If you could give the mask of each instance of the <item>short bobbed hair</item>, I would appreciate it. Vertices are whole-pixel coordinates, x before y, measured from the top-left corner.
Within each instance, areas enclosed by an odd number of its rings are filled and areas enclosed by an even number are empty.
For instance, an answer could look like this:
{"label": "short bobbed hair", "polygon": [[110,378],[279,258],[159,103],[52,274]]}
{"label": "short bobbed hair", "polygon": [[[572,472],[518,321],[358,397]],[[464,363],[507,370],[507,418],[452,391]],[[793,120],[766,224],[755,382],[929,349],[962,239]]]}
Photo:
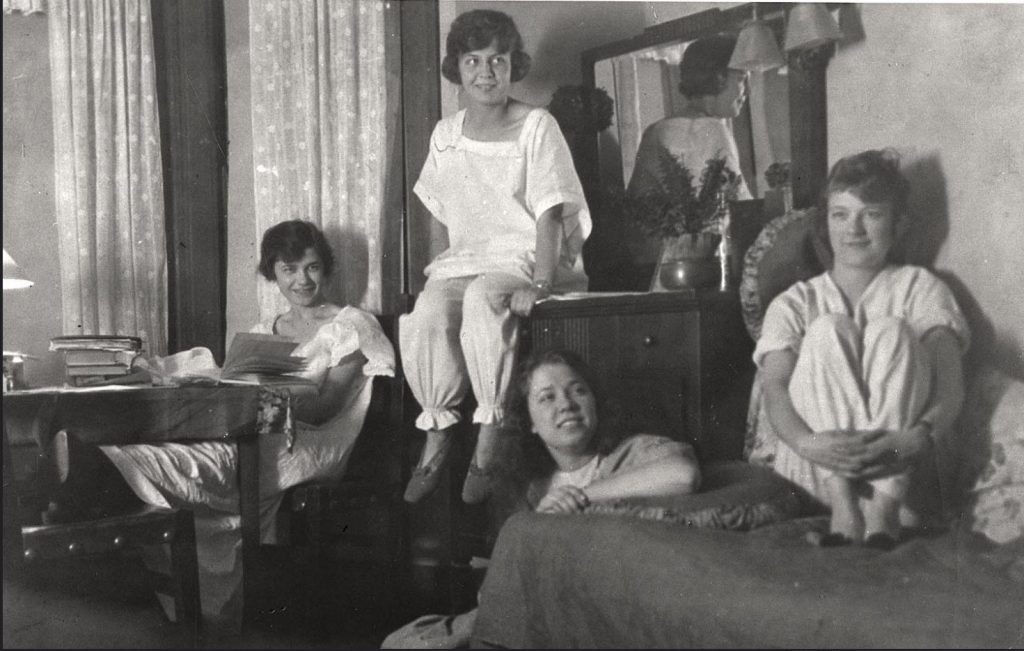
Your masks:
{"label": "short bobbed hair", "polygon": [[820,197],[815,222],[815,235],[818,247],[823,247],[830,261],[834,255],[828,235],[828,199],[834,193],[849,192],[865,202],[890,204],[897,224],[894,244],[889,253],[890,262],[902,262],[905,256],[904,243],[906,228],[899,228],[899,222],[907,218],[909,183],[901,171],[899,153],[892,149],[864,151],[841,159],[832,166]]}
{"label": "short bobbed hair", "polygon": [[532,479],[547,477],[556,469],[555,463],[540,437],[532,432],[533,423],[529,413],[529,394],[531,381],[536,370],[542,366],[559,364],[567,366],[580,376],[587,385],[594,397],[597,411],[596,453],[606,454],[612,451],[621,439],[615,419],[611,417],[607,396],[597,374],[580,356],[573,352],[561,348],[531,352],[519,365],[506,400],[506,424],[515,427],[523,436],[523,456],[527,477]]}
{"label": "short bobbed hair", "polygon": [[334,269],[334,258],[333,253],[322,231],[313,223],[303,220],[290,220],[276,224],[265,231],[261,242],[258,272],[266,279],[272,281],[276,279],[274,268],[277,261],[291,262],[300,260],[308,249],[312,248],[319,256],[322,262],[324,275],[329,277]]}
{"label": "short bobbed hair", "polygon": [[462,83],[459,67],[459,57],[466,53],[487,48],[494,42],[500,52],[509,52],[511,59],[511,82],[517,82],[526,77],[531,65],[531,57],[525,52],[522,38],[512,18],[503,12],[479,9],[462,13],[453,21],[446,42],[446,54],[442,63],[442,75],[450,82],[457,85]]}
{"label": "short bobbed hair", "polygon": [[729,70],[729,63],[737,40],[735,36],[723,34],[698,39],[689,44],[684,51],[680,66],[680,75],[679,90],[682,95],[688,98],[717,95],[725,87],[725,76]]}

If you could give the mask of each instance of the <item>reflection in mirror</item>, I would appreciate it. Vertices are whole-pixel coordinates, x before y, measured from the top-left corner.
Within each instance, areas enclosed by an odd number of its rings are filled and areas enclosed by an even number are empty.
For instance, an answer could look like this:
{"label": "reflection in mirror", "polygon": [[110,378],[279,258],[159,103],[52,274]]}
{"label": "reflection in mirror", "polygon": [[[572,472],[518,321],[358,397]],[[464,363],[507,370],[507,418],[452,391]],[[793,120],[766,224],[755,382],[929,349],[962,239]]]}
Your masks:
{"label": "reflection in mirror", "polygon": [[[680,65],[684,52],[692,41],[679,41],[599,60],[594,67],[595,85],[608,91],[615,103],[613,124],[599,136],[599,168],[602,187],[626,188],[633,175],[636,156],[644,131],[661,119],[685,115],[687,101],[679,91]],[[770,189],[764,174],[771,164],[791,161],[787,72],[783,68],[750,73],[747,81],[748,99],[737,117],[729,121],[737,147],[742,175],[751,197],[766,198]],[[700,169],[690,171],[699,179]]]}

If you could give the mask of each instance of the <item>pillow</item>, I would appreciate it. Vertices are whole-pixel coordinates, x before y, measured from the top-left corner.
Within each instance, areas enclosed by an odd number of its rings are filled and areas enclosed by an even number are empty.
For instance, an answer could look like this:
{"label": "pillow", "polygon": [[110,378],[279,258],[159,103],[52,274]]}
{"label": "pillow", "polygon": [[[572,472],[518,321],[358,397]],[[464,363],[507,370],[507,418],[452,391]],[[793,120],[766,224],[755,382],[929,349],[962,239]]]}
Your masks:
{"label": "pillow", "polygon": [[808,279],[823,272],[825,267],[820,260],[820,253],[816,251],[812,236],[814,224],[815,208],[792,211],[772,220],[760,233],[745,255],[743,274],[739,290],[744,321],[751,336],[755,341],[759,338],[761,325],[765,311],[774,297],[798,281]]}
{"label": "pillow", "polygon": [[677,523],[686,526],[744,531],[801,516],[807,511],[805,494],[799,487],[769,469],[738,461],[712,463],[704,470],[701,490],[695,494],[665,498],[653,498],[593,503],[585,509],[584,513],[620,515]]}
{"label": "pillow", "polygon": [[[750,335],[756,342],[759,337],[765,311],[772,300],[780,293],[798,281],[809,279],[823,272],[824,253],[815,248],[813,234],[816,209],[791,211],[772,220],[760,233],[745,255],[743,275],[739,289],[743,319]],[[748,411],[743,458],[754,464],[772,466],[778,438],[766,416],[762,399],[760,370],[755,373]]]}
{"label": "pillow", "polygon": [[[972,385],[963,420],[965,434],[975,440],[964,440],[960,450],[963,455],[986,453],[987,458],[970,489],[967,515],[971,529],[983,534],[994,542],[1003,543],[1024,538],[1024,415],[1024,382],[990,370],[980,375]],[[980,464],[965,455],[963,467],[969,470]]]}

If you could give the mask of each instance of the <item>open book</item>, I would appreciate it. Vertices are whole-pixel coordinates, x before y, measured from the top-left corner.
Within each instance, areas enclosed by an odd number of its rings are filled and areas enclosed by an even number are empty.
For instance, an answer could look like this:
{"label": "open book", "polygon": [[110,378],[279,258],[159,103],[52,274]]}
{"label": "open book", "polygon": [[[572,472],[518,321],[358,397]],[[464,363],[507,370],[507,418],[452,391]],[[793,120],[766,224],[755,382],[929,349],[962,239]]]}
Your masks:
{"label": "open book", "polygon": [[251,333],[237,333],[233,338],[221,370],[220,379],[228,380],[235,379],[260,379],[264,376],[280,376],[297,372],[305,369],[307,361],[304,357],[292,355],[298,344],[285,337],[274,335]]}

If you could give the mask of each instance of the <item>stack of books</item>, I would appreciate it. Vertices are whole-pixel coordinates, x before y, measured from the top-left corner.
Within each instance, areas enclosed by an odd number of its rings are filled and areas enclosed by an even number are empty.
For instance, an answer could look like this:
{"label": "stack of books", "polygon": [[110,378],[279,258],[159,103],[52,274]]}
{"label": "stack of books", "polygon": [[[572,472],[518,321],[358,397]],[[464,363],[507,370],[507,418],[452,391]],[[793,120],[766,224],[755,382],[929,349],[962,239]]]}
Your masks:
{"label": "stack of books", "polygon": [[74,386],[87,386],[129,376],[132,372],[132,363],[141,352],[142,346],[142,338],[131,336],[103,335],[57,336],[50,341],[50,350],[63,352],[67,384]]}

